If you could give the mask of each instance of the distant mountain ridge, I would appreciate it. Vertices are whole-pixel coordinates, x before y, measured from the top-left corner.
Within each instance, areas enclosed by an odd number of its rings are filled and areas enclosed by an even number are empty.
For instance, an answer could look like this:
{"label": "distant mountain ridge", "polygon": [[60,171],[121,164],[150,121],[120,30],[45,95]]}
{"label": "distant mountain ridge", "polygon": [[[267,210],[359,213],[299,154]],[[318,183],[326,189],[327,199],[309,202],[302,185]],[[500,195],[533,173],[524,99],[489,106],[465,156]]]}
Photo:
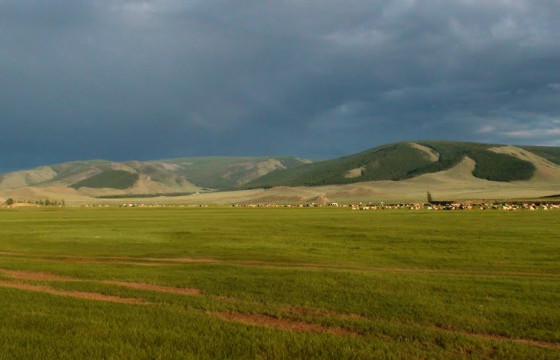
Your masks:
{"label": "distant mountain ridge", "polygon": [[30,187],[62,186],[81,191],[93,196],[109,195],[112,188],[117,196],[125,193],[140,194],[188,193],[201,191],[218,190],[237,187],[275,170],[287,169],[309,163],[309,160],[292,157],[197,157],[195,158],[181,158],[150,161],[137,161],[115,162],[104,160],[76,161],[44,166],[29,170],[17,171],[0,175],[0,190]]}
{"label": "distant mountain ridge", "polygon": [[[104,160],[76,161],[38,167],[34,169],[0,174],[0,196],[4,199],[11,196],[21,200],[42,199],[72,199],[82,203],[97,199],[143,198],[166,196],[179,197],[193,195],[188,201],[202,201],[198,195],[205,194],[207,200],[226,201],[241,197],[247,202],[259,193],[257,200],[262,201],[273,199],[304,199],[327,196],[339,199],[370,197],[391,199],[390,190],[405,189],[409,193],[400,195],[417,199],[429,189],[465,196],[487,190],[485,197],[499,190],[501,194],[523,194],[529,187],[533,194],[557,194],[560,190],[560,147],[524,146],[444,141],[417,141],[386,144],[359,153],[317,162],[295,157],[202,157],[139,161],[116,162]],[[275,191],[263,193],[254,190],[270,189]],[[225,190],[246,190],[232,191],[225,195]]]}
{"label": "distant mountain ridge", "polygon": [[[402,142],[383,145],[363,152],[330,160],[322,161],[283,171],[275,171],[245,184],[243,188],[254,188],[280,186],[316,186],[387,180],[398,181],[415,177],[424,174],[447,170],[458,164],[466,157],[475,161],[476,165],[472,173],[475,177],[492,181],[505,182],[520,180],[529,180],[535,174],[536,168],[532,161],[498,150],[505,145],[464,142],[438,141],[418,141],[416,142]],[[560,148],[556,147],[526,146],[517,147],[555,164],[560,164]]]}

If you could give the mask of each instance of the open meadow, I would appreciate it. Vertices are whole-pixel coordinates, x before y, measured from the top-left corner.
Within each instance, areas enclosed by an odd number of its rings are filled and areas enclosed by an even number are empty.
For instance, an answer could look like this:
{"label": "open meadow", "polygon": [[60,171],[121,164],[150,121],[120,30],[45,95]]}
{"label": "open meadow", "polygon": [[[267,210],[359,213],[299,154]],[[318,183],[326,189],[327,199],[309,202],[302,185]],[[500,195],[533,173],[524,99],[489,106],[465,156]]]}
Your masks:
{"label": "open meadow", "polygon": [[452,359],[560,359],[560,211],[412,211],[408,210],[352,211],[346,208],[111,208],[0,209],[0,359],[73,359],[80,358],[133,359],[315,358]]}

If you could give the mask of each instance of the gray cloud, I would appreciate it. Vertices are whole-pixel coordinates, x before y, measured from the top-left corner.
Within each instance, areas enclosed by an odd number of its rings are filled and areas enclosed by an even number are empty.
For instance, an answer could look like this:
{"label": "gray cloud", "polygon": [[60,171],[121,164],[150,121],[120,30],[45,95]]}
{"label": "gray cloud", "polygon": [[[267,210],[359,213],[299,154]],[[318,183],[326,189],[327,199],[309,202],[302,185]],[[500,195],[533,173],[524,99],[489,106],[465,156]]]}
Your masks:
{"label": "gray cloud", "polygon": [[82,158],[137,159],[198,155],[244,155],[291,154],[312,157],[339,156],[387,142],[408,139],[442,139],[545,144],[557,144],[560,113],[560,26],[556,19],[560,6],[557,1],[504,0],[496,1],[367,1],[363,0],[307,2],[303,1],[194,1],[166,0],[141,1],[77,0],[0,0],[0,130],[5,139],[0,143],[0,170]]}

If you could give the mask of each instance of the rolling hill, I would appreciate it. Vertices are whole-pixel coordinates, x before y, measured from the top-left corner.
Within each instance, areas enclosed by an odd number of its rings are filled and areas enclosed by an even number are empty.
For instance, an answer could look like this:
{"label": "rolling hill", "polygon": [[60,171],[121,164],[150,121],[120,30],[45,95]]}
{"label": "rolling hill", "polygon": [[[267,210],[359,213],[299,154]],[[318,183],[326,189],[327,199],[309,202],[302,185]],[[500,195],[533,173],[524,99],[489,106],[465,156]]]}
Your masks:
{"label": "rolling hill", "polygon": [[[475,167],[472,173],[474,177],[491,181],[506,182],[531,179],[535,175],[536,167],[532,161],[520,157],[515,154],[497,151],[502,145],[461,142],[435,141],[421,141],[417,142],[403,142],[384,145],[359,153],[335,159],[318,162],[283,171],[275,171],[243,185],[245,189],[279,186],[314,186],[356,183],[360,182],[389,180],[398,181],[415,177],[423,174],[434,173],[447,170],[458,164],[466,157],[475,161]],[[560,148],[538,147],[525,147],[524,149],[536,156],[556,164],[560,164]]]}
{"label": "rolling hill", "polygon": [[82,195],[97,197],[123,197],[129,195],[147,195],[182,194],[224,189],[237,187],[275,170],[286,169],[306,164],[309,160],[290,157],[200,157],[198,158],[183,158],[148,161],[113,162],[104,160],[78,161],[38,167],[34,169],[13,172],[0,175],[0,190],[31,188],[55,191],[64,188],[65,192],[72,191]]}
{"label": "rolling hill", "polygon": [[154,202],[208,203],[219,204],[238,202],[245,203],[308,202],[332,200],[345,201],[375,201],[422,200],[428,190],[440,197],[463,199],[553,196],[560,193],[560,147],[516,146],[462,142],[438,141],[418,141],[387,144],[358,153],[334,159],[316,162],[294,157],[210,157],[184,158],[144,161],[113,162],[104,160],[78,161],[39,167],[0,175],[0,200],[10,197],[25,201],[31,199],[64,199],[70,202],[79,203],[120,201],[121,198],[154,198]]}

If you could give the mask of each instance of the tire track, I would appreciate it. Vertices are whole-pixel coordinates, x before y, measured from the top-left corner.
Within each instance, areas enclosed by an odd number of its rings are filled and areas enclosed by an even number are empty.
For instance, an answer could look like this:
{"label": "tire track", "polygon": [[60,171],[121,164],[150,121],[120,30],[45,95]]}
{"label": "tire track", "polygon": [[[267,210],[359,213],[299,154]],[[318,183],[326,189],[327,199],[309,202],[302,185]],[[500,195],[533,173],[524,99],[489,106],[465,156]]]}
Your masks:
{"label": "tire track", "polygon": [[0,286],[3,287],[37,292],[60,296],[92,300],[138,305],[148,305],[152,304],[141,299],[135,298],[126,298],[117,296],[107,295],[99,293],[91,292],[75,291],[56,289],[49,286],[41,285],[36,285],[18,282],[14,282],[0,281]]}

